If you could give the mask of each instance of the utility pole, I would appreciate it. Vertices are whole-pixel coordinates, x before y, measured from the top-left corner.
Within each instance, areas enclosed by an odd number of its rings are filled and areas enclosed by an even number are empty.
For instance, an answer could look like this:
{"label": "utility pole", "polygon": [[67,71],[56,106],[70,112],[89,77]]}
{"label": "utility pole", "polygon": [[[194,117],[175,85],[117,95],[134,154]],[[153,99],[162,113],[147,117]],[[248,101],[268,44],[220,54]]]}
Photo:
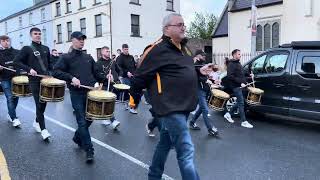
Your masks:
{"label": "utility pole", "polygon": [[251,58],[253,58],[256,54],[256,44],[257,28],[257,9],[255,1],[256,0],[252,0],[251,15]]}
{"label": "utility pole", "polygon": [[110,43],[111,56],[113,52],[113,42],[112,27],[112,9],[111,0],[109,0],[109,7],[110,21],[110,39],[111,45]]}

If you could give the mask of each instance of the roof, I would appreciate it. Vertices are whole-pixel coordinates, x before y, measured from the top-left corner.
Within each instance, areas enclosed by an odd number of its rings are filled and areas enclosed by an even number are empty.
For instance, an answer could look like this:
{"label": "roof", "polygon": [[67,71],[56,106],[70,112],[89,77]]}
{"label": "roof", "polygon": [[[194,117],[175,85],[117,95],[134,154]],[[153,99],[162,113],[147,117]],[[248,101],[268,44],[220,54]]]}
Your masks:
{"label": "roof", "polygon": [[[212,36],[214,38],[223,37],[227,37],[228,35],[228,2],[227,2],[224,10],[221,15],[216,28]],[[236,12],[240,11],[249,10],[251,9],[251,4],[252,0],[234,0],[234,2],[230,5],[232,6],[230,12]],[[283,3],[283,0],[256,0],[256,6],[259,7],[263,7],[281,4]]]}
{"label": "roof", "polygon": [[320,49],[320,41],[294,41],[289,44],[285,44],[278,46],[281,48],[285,48],[302,49]]}
{"label": "roof", "polygon": [[222,37],[227,37],[228,35],[228,9],[226,6],[217,24],[215,31],[214,31],[212,36],[213,38]]}
{"label": "roof", "polygon": [[39,8],[48,4],[51,4],[49,3],[56,1],[54,0],[44,0],[30,7],[18,12],[11,15],[0,20],[0,23],[16,17],[31,11]]}
{"label": "roof", "polygon": [[[231,6],[230,12],[233,12],[247,10],[251,9],[251,6],[252,0],[235,0],[233,3],[232,8]],[[271,5],[283,4],[283,0],[255,0],[256,2],[256,6],[258,7],[273,6]]]}

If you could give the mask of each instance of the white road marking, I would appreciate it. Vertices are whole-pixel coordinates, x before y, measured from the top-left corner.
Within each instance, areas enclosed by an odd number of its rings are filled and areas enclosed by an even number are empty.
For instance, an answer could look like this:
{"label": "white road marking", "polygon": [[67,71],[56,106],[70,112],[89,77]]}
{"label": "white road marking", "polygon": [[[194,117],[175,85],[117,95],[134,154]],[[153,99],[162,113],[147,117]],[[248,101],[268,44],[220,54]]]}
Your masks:
{"label": "white road marking", "polygon": [[[99,140],[95,138],[91,137],[92,142],[93,142],[115,153],[140,166],[145,169],[149,170],[149,165],[148,165],[141,161],[119,150]],[[73,132],[74,132],[77,130],[73,128],[58,121],[52,118],[45,115],[45,119],[46,119],[53,123],[57,125]],[[23,106],[19,106],[22,108],[33,113],[36,111],[28,107]],[[163,174],[163,179],[168,180],[174,180],[173,178],[165,174]]]}

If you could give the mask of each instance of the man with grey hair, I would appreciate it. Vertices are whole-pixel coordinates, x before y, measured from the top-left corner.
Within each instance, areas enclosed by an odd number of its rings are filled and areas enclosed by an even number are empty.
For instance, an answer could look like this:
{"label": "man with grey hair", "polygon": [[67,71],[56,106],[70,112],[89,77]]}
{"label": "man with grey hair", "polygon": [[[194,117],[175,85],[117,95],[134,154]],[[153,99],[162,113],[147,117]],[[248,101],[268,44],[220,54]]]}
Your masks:
{"label": "man with grey hair", "polygon": [[197,92],[197,76],[190,51],[186,48],[185,33],[186,28],[183,19],[180,14],[170,14],[163,19],[163,34],[162,38],[147,49],[142,57],[135,75],[132,80],[130,95],[131,95],[129,105],[132,107],[136,107],[140,101],[141,91],[146,88],[150,96],[150,103],[152,106],[155,114],[161,123],[160,140],[155,151],[148,175],[149,180],[160,180],[163,173],[166,160],[170,150],[173,146],[177,153],[177,158],[181,174],[183,180],[198,180],[199,177],[194,164],[194,148],[188,128],[187,124],[188,116],[196,107],[198,100],[196,96]]}

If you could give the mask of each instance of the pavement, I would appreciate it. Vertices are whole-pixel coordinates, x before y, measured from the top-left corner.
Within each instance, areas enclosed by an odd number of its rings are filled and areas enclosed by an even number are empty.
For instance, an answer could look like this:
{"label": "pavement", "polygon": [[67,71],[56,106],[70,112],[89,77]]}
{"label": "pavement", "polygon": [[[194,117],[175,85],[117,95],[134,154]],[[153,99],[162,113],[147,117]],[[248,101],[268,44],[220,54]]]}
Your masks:
{"label": "pavement", "polygon": [[[5,169],[13,180],[108,180],[138,180],[147,179],[148,165],[150,165],[155,147],[159,139],[159,135],[156,129],[156,138],[148,137],[144,126],[151,118],[148,105],[142,104],[137,115],[131,114],[125,109],[123,104],[116,104],[116,117],[121,123],[119,131],[113,131],[111,127],[107,127],[99,121],[95,121],[90,129],[95,151],[95,160],[93,164],[85,164],[85,153],[78,148],[72,141],[73,131],[77,128],[68,93],[66,93],[65,101],[57,103],[48,103],[45,115],[47,128],[52,135],[50,143],[43,142],[40,135],[33,130],[32,123],[35,117],[35,110],[33,98],[21,98],[17,109],[17,113],[22,123],[21,128],[17,129],[12,127],[6,120],[7,114],[5,96],[0,96],[0,153],[0,179],[5,179]],[[198,123],[202,131],[191,131],[192,138],[195,145],[195,163],[201,179],[206,180],[299,180],[320,180],[320,142],[320,125],[294,123],[262,116],[257,116],[248,118],[254,125],[254,129],[247,129],[240,126],[240,121],[230,124],[222,118],[222,113],[212,112],[210,118],[219,131],[220,138],[209,137],[201,116]],[[165,169],[165,179],[181,179],[175,153],[174,149],[169,154]]]}

